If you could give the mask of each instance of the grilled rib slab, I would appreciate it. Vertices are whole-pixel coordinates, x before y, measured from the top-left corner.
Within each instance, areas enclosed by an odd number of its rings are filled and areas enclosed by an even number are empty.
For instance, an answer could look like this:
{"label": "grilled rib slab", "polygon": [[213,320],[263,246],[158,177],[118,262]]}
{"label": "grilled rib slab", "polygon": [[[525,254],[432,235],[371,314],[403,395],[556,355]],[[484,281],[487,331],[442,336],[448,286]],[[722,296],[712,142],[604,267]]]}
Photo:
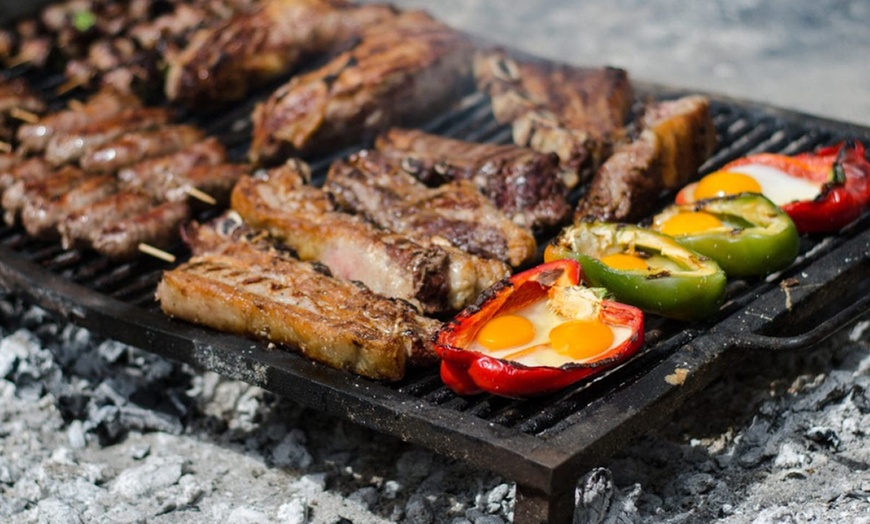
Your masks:
{"label": "grilled rib slab", "polygon": [[344,210],[361,215],[382,228],[404,234],[418,241],[428,242],[433,238],[440,238],[457,248],[474,255],[500,260],[516,267],[530,261],[536,254],[536,242],[530,231],[515,224],[500,211],[468,181],[454,181],[436,188],[428,188],[410,175],[382,158],[374,151],[363,151],[343,161],[337,161],[332,164],[324,187]]}
{"label": "grilled rib slab", "polygon": [[259,249],[246,242],[237,241],[216,252],[201,254],[175,269],[166,272],[157,289],[157,297],[165,314],[217,329],[270,341],[297,349],[302,355],[327,365],[376,379],[397,380],[404,376],[406,362],[432,362],[431,337],[441,324],[418,314],[404,302],[384,298],[359,285],[325,275],[314,266],[277,253]]}
{"label": "grilled rib slab", "polygon": [[585,178],[610,155],[614,144],[624,136],[624,125],[631,111],[633,91],[625,70],[610,67],[584,68],[548,62],[528,62],[515,60],[502,51],[489,51],[476,54],[474,62],[474,72],[478,88],[490,96],[495,118],[502,123],[512,123],[514,143],[543,152],[555,152],[565,166],[570,168]]}
{"label": "grilled rib slab", "polygon": [[438,186],[450,181],[469,180],[503,212],[519,225],[535,230],[546,229],[565,222],[571,216],[571,208],[567,200],[567,189],[576,185],[578,180],[575,173],[560,168],[558,157],[552,153],[539,153],[529,148],[508,144],[473,143],[440,136],[413,129],[394,128],[379,136],[375,143],[376,149],[407,172],[430,186]]}
{"label": "grilled rib slab", "polygon": [[295,77],[256,108],[253,117],[253,135],[250,158],[258,163],[275,163],[292,155],[325,151],[362,140],[394,125],[411,125],[428,119],[444,109],[470,87],[471,45],[468,38],[422,12],[414,10],[364,30],[360,44],[338,56],[318,69]]}

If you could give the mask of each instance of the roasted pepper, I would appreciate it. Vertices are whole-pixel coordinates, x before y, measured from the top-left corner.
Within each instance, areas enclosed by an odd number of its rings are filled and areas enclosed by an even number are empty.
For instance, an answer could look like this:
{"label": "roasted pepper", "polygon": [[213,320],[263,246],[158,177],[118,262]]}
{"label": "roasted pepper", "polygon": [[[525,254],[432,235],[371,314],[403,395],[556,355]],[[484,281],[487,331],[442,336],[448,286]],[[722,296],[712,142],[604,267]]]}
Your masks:
{"label": "roasted pepper", "polygon": [[643,314],[639,309],[602,298],[604,291],[580,286],[580,267],[575,260],[559,260],[535,267],[505,279],[483,293],[475,306],[468,307],[444,325],[437,335],[435,348],[441,359],[441,377],[446,385],[461,395],[488,392],[505,397],[524,397],[556,391],[614,365],[631,356],[643,344]]}
{"label": "roasted pepper", "polygon": [[743,193],[732,196],[703,200],[690,204],[676,204],[668,207],[653,218],[652,229],[665,233],[675,238],[682,245],[717,262],[727,275],[740,277],[765,275],[783,269],[793,262],[798,253],[800,241],[796,227],[787,214],[764,196],[751,193]]}
{"label": "roasted pepper", "polygon": [[566,228],[548,246],[544,254],[545,260],[572,258],[580,262],[585,280],[592,286],[603,287],[610,291],[617,301],[633,305],[647,312],[681,320],[700,320],[717,312],[724,298],[726,279],[725,272],[712,260],[684,247],[667,235],[633,225],[596,222],[581,222]]}
{"label": "roasted pepper", "polygon": [[789,156],[780,154],[762,153],[738,159],[726,165],[721,169],[682,189],[676,197],[677,203],[683,204],[710,197],[749,191],[762,193],[790,215],[800,233],[819,233],[836,231],[856,219],[870,205],[870,167],[863,144],[856,142],[823,148],[813,152]]}

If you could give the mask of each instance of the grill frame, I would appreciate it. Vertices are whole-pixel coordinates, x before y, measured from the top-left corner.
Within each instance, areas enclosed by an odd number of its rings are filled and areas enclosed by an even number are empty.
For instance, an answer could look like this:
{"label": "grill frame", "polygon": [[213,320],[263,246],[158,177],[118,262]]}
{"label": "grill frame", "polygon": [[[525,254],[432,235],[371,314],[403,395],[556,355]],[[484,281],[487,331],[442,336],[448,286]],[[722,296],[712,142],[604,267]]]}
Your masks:
{"label": "grill frame", "polygon": [[[728,295],[734,298],[713,321],[693,325],[655,324],[646,332],[650,341],[635,360],[597,380],[542,399],[515,402],[487,396],[463,400],[445,389],[433,370],[415,372],[399,384],[382,384],[334,370],[258,342],[167,319],[151,298],[164,263],[152,260],[116,264],[86,252],[64,251],[55,244],[27,239],[19,228],[0,229],[0,284],[2,288],[96,333],[175,360],[260,386],[304,404],[503,475],[518,483],[516,522],[569,520],[572,488],[583,473],[657,423],[751,350],[796,350],[812,346],[870,310],[866,295],[841,309],[837,305],[846,289],[866,294],[870,265],[870,216],[865,215],[838,235],[803,240],[801,259],[783,273],[761,281],[732,283]],[[721,145],[701,170],[706,173],[741,155],[764,150],[794,153],[849,137],[870,143],[870,128],[830,120],[737,99],[710,94]],[[509,142],[510,128],[494,123],[482,95],[471,95],[452,112],[424,126],[426,130],[469,140]],[[235,150],[242,151],[244,130],[230,124],[249,115],[246,106],[204,125],[205,130],[224,139]],[[682,90],[635,82],[641,96],[662,99],[688,94]],[[313,162],[315,172],[323,173],[327,164],[345,151]],[[538,416],[548,420],[536,422],[540,406],[562,406]],[[801,331],[811,318],[814,328]]]}

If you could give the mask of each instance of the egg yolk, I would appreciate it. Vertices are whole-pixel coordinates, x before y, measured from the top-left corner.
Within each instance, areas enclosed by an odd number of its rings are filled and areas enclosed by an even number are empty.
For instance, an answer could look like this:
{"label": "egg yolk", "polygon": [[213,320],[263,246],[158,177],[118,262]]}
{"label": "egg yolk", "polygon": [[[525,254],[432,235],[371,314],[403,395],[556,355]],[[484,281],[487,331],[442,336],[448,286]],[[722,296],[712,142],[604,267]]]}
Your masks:
{"label": "egg yolk", "polygon": [[506,349],[528,343],[534,338],[536,331],[531,321],[524,317],[516,315],[502,315],[488,321],[477,334],[476,341],[482,346],[490,350]]}
{"label": "egg yolk", "polygon": [[595,357],[610,348],[614,340],[614,334],[610,327],[598,321],[592,320],[573,320],[561,324],[552,329],[549,334],[550,343],[554,351],[571,359],[580,361]]}
{"label": "egg yolk", "polygon": [[616,254],[608,255],[601,258],[600,261],[611,268],[619,270],[645,270],[649,267],[647,263],[638,256],[624,253],[618,253]]}
{"label": "egg yolk", "polygon": [[742,173],[726,171],[717,171],[706,176],[699,181],[694,193],[695,200],[720,197],[738,194],[744,192],[761,193],[761,186],[755,179]]}
{"label": "egg yolk", "polygon": [[678,213],[671,217],[663,223],[660,228],[662,232],[668,235],[673,236],[687,235],[699,233],[712,229],[722,227],[723,223],[716,217],[710,213],[702,212],[683,212]]}

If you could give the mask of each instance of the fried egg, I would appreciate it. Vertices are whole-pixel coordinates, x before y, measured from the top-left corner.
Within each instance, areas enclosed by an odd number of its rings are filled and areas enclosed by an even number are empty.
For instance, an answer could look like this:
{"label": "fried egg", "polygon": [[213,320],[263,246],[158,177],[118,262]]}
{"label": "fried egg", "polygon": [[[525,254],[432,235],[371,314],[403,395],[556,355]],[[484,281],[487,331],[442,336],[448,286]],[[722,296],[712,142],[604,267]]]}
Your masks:
{"label": "fried egg", "polygon": [[591,361],[628,340],[632,331],[629,327],[611,326],[593,318],[575,319],[566,318],[551,310],[547,300],[540,300],[522,309],[492,318],[482,327],[468,349],[528,366],[545,366],[558,367],[568,363],[579,363]]}
{"label": "fried egg", "polygon": [[661,232],[671,236],[679,236],[696,234],[723,227],[723,222],[718,218],[712,214],[701,211],[676,213],[658,226],[658,228]]}
{"label": "fried egg", "polygon": [[687,185],[678,195],[677,203],[688,203],[703,199],[732,195],[744,192],[761,193],[778,206],[797,201],[814,200],[821,192],[823,184],[790,175],[780,169],[760,164],[745,164],[727,170],[717,171],[705,176],[699,182]]}

